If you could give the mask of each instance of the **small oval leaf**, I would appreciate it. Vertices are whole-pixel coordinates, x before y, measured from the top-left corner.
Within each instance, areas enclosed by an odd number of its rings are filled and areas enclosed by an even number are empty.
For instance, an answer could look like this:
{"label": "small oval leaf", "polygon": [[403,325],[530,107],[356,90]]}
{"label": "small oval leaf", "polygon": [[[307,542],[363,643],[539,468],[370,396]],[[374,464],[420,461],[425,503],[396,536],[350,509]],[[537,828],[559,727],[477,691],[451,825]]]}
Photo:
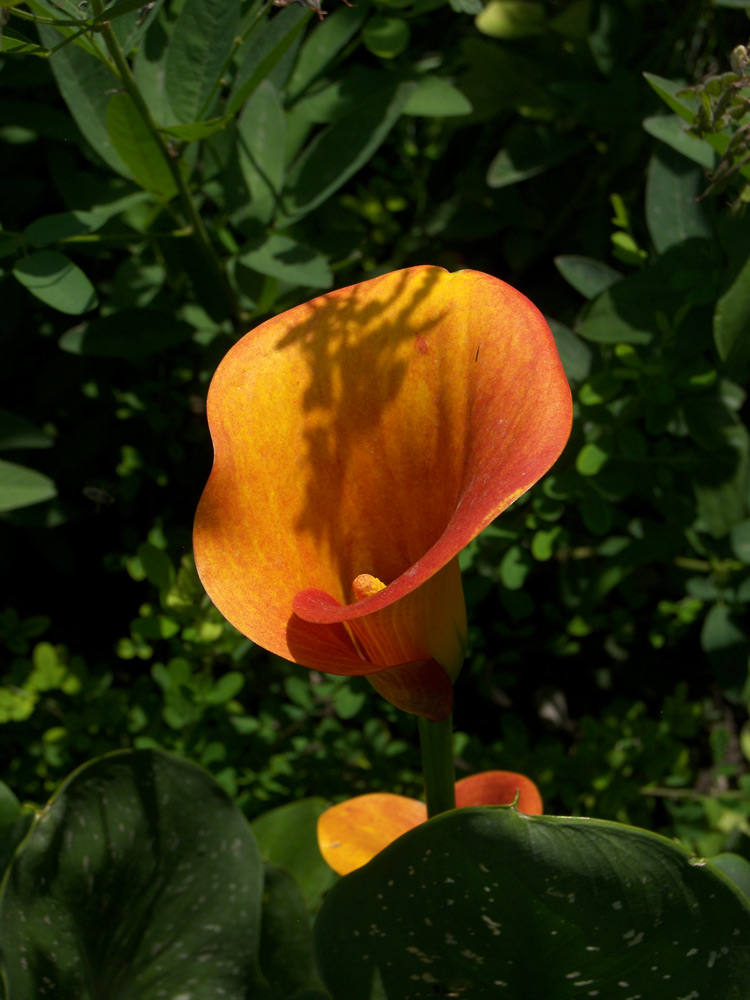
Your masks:
{"label": "small oval leaf", "polygon": [[14,277],[39,300],[61,312],[72,315],[79,315],[95,308],[98,304],[95,289],[82,270],[65,255],[57,251],[44,250],[34,253],[16,262],[13,269]]}

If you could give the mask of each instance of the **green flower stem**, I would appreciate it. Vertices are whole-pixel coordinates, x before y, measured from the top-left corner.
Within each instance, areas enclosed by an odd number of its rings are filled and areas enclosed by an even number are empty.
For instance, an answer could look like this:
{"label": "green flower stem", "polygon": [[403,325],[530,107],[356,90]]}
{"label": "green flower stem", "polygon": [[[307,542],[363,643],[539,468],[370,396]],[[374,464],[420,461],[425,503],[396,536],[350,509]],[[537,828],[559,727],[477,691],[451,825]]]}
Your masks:
{"label": "green flower stem", "polygon": [[38,24],[52,25],[58,27],[75,27],[84,24],[86,28],[93,27],[95,23],[91,20],[77,19],[65,19],[42,16],[31,12],[16,8],[5,8],[9,13],[18,18]]}
{"label": "green flower stem", "polygon": [[[114,63],[123,88],[133,101],[142,118],[158,145],[175,182],[181,204],[195,239],[210,269],[216,276],[227,300],[228,314],[237,319],[239,311],[237,299],[223,266],[215,251],[179,165],[178,159],[172,156],[165,140],[153,119],[133,76],[132,72],[109,22],[103,21],[99,26],[104,42]],[[92,7],[98,16],[103,10],[103,0],[92,0]]]}
{"label": "green flower stem", "polygon": [[423,771],[428,818],[449,810],[455,809],[455,782],[453,758],[452,717],[440,722],[432,722],[420,717],[418,720],[419,728]]}

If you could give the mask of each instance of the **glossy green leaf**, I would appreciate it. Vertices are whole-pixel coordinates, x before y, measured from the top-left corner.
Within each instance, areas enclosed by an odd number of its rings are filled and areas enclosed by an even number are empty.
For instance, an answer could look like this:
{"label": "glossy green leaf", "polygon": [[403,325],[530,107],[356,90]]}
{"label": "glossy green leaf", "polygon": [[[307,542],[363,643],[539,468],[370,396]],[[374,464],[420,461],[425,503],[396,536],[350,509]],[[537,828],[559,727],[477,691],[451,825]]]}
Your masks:
{"label": "glossy green leaf", "polygon": [[595,443],[589,442],[582,447],[576,459],[576,468],[579,473],[584,476],[594,476],[601,470],[606,463],[609,457],[607,452]]}
{"label": "glossy green leaf", "polygon": [[487,172],[487,184],[493,189],[515,184],[538,175],[570,157],[583,148],[584,142],[563,134],[559,134],[547,126],[521,124],[511,128],[507,135],[506,146],[498,152],[491,162]]}
{"label": "glossy green leaf", "polygon": [[317,820],[328,806],[322,798],[307,798],[281,806],[266,813],[253,821],[252,827],[262,855],[265,860],[291,873],[302,888],[309,910],[316,910],[321,900],[337,878],[323,859],[317,846]]}
{"label": "glossy green leaf", "polygon": [[11,859],[15,850],[26,835],[31,825],[33,815],[29,807],[23,807],[9,787],[0,780],[0,877]]}
{"label": "glossy green leaf", "polygon": [[328,288],[333,285],[333,276],[327,261],[323,255],[281,234],[272,234],[257,245],[244,248],[237,259],[240,264],[253,271],[272,276],[289,283],[305,287]]}
{"label": "glossy green leaf", "polygon": [[47,448],[52,446],[53,442],[52,438],[30,421],[14,413],[4,410],[0,410],[0,450],[29,449]]}
{"label": "glossy green leaf", "polygon": [[682,244],[673,246],[651,264],[609,287],[587,306],[575,330],[587,340],[603,343],[647,344],[657,335],[661,335],[660,316],[672,317],[692,299],[700,302],[712,297],[712,282],[716,282],[720,262],[714,241],[691,239]]}
{"label": "glossy green leaf", "polygon": [[94,20],[98,21],[109,21],[119,44],[126,55],[130,55],[134,49],[138,48],[146,32],[156,19],[165,0],[157,0],[147,6],[143,4],[138,5],[132,0],[121,0],[121,2],[102,11]]}
{"label": "glossy green leaf", "polygon": [[750,359],[750,257],[748,257],[733,282],[717,302],[714,317],[713,333],[717,350],[722,360],[734,366],[745,366]]}
{"label": "glossy green leaf", "polygon": [[[678,116],[688,123],[692,123],[700,102],[698,98],[685,95],[680,93],[686,89],[684,84],[665,79],[650,73],[643,73],[646,79],[655,91]],[[730,136],[726,131],[708,134],[702,141],[722,156],[730,143]],[[741,169],[741,173],[746,176],[750,176],[750,165],[744,165]]]}
{"label": "glossy green leaf", "polygon": [[[703,442],[713,449],[702,454],[701,461],[692,472],[693,488],[696,496],[698,513],[705,527],[715,538],[722,538],[728,535],[734,526],[747,518],[749,512],[747,484],[750,480],[750,439],[747,429],[740,424],[730,424],[717,430],[712,427]],[[690,407],[685,406],[684,411],[691,425],[691,432],[694,436],[702,434],[705,427],[711,427],[709,408],[704,406],[703,427],[697,422],[701,419],[699,402]]]}
{"label": "glossy green leaf", "polygon": [[711,857],[711,865],[724,873],[744,894],[750,901],[750,861],[744,857],[728,852]]}
{"label": "glossy green leaf", "polygon": [[523,585],[532,565],[532,560],[528,552],[519,545],[512,545],[505,553],[500,563],[498,571],[501,582],[508,590],[519,590]]}
{"label": "glossy green leaf", "polygon": [[133,72],[136,83],[155,123],[160,126],[175,123],[176,113],[171,109],[165,87],[166,67],[169,39],[161,18],[148,16],[145,36],[136,51],[133,63]]}
{"label": "glossy green leaf", "polygon": [[4,233],[0,229],[0,259],[14,255],[20,248],[20,242],[16,236]]}
{"label": "glossy green leaf", "polygon": [[193,332],[190,326],[165,313],[149,309],[123,309],[118,312],[70,330],[60,339],[60,347],[70,353],[101,357],[136,359],[146,357],[167,349],[185,341],[191,337]]}
{"label": "glossy green leaf", "polygon": [[7,53],[26,54],[41,56],[46,58],[49,50],[30,39],[22,33],[4,24],[0,30],[0,51]]}
{"label": "glossy green leaf", "polygon": [[24,237],[29,244],[36,246],[42,246],[70,239],[74,237],[95,232],[107,221],[106,216],[95,212],[79,211],[69,211],[40,217],[25,228]]}
{"label": "glossy green leaf", "polygon": [[284,869],[265,863],[259,961],[263,974],[271,985],[274,998],[297,998],[299,990],[316,985],[317,979],[314,972],[311,927],[304,897],[298,884],[292,875]]}
{"label": "glossy green leaf", "polygon": [[261,83],[247,102],[237,122],[237,150],[239,166],[245,189],[241,198],[242,206],[237,219],[252,218],[267,224],[275,217],[285,176],[285,117],[280,95],[274,86],[267,80]]}
{"label": "glossy green leaf", "polygon": [[142,565],[147,579],[160,591],[167,591],[174,581],[175,575],[174,567],[169,557],[165,552],[148,542],[144,542],[138,546],[137,555]]}
{"label": "glossy green leaf", "polygon": [[[614,520],[614,507],[595,492],[590,492],[579,502],[579,513],[584,526],[593,534],[599,536],[605,536],[611,531]],[[610,567],[604,572],[614,572],[614,577],[611,583],[605,588],[605,593],[618,583],[624,572],[620,567]]]}
{"label": "glossy green leaf", "polygon": [[709,611],[704,621],[701,633],[701,645],[709,659],[724,693],[732,700],[736,701],[747,698],[750,693],[750,638],[740,626],[730,607],[722,603],[717,603]]}
{"label": "glossy green leaf", "polygon": [[540,529],[536,531],[532,539],[531,546],[531,553],[534,559],[538,561],[548,561],[554,553],[555,549],[555,544],[563,529],[560,525],[547,529]]}
{"label": "glossy green leaf", "polygon": [[750,518],[733,526],[730,535],[731,546],[735,556],[745,563],[750,565]]}
{"label": "glossy green leaf", "polygon": [[592,299],[623,278],[623,274],[600,261],[591,258],[575,255],[562,255],[554,258],[554,263],[558,271],[567,282],[587,299]]}
{"label": "glossy green leaf", "polygon": [[509,111],[529,110],[548,121],[554,116],[558,102],[549,89],[550,77],[545,63],[540,63],[532,51],[519,45],[500,45],[488,39],[470,35],[461,42],[461,54],[468,68],[458,79],[459,87],[473,105],[473,121],[490,121]]}
{"label": "glossy green leaf", "polygon": [[408,47],[411,33],[408,23],[402,18],[377,15],[369,19],[362,32],[362,41],[366,48],[375,56],[386,59],[396,58]]}
{"label": "glossy green leaf", "polygon": [[547,321],[554,336],[557,349],[567,377],[572,382],[579,382],[586,378],[590,369],[593,355],[591,348],[566,326],[548,317]]}
{"label": "glossy green leaf", "polygon": [[260,84],[268,76],[297,41],[311,16],[311,10],[301,5],[293,5],[282,10],[252,33],[243,47],[240,64],[228,100],[227,113],[235,114]]}
{"label": "glossy green leaf", "polygon": [[697,163],[705,169],[710,169],[716,164],[716,156],[713,150],[704,142],[688,134],[684,120],[679,116],[674,114],[649,117],[643,121],[643,127],[646,132],[665,143],[682,155]]}
{"label": "glossy green leaf", "polygon": [[545,26],[546,13],[544,4],[530,0],[490,0],[476,19],[476,26],[482,33],[494,38],[513,39],[536,35],[543,31]]}
{"label": "glossy green leaf", "polygon": [[16,261],[13,270],[14,277],[39,300],[59,311],[67,314],[79,315],[97,307],[97,297],[93,286],[82,270],[66,256],[57,251],[42,250]]}
{"label": "glossy green leaf", "polygon": [[363,0],[350,8],[343,6],[331,13],[310,32],[302,47],[286,89],[289,98],[294,101],[319,77],[338,54],[360,29],[370,10],[369,0]]}
{"label": "glossy green leaf", "polygon": [[651,157],[647,171],[646,188],[646,219],[650,235],[655,247],[660,254],[692,237],[711,239],[713,235],[711,220],[712,202],[697,200],[706,185],[703,170],[672,149],[659,148]]}
{"label": "glossy green leaf", "polygon": [[238,671],[230,671],[216,680],[212,687],[205,697],[206,703],[214,705],[223,705],[235,698],[243,688],[245,684],[245,678],[243,674]]}
{"label": "glossy green leaf", "polygon": [[420,79],[416,89],[406,103],[403,113],[414,116],[435,117],[448,117],[461,116],[472,113],[472,105],[459,89],[446,80],[436,76],[429,75]]}
{"label": "glossy green leaf", "polygon": [[146,190],[165,201],[170,200],[177,192],[176,182],[158,141],[144,120],[130,96],[123,93],[112,95],[107,110],[106,121],[112,144],[127,165],[134,179]]}
{"label": "glossy green leaf", "polygon": [[355,112],[344,117],[322,131],[303,151],[288,172],[284,200],[285,212],[292,218],[298,218],[308,213],[327,199],[364,165],[375,153],[395,124],[415,87],[414,83],[404,83],[388,80],[383,87],[364,100]]}
{"label": "glossy green leaf", "polygon": [[0,781],[0,827],[5,827],[11,824],[21,816],[21,805],[14,793],[4,782]]}
{"label": "glossy green leaf", "polygon": [[[99,156],[117,173],[127,178],[131,177],[129,169],[113,145],[106,125],[106,115],[112,89],[116,87],[116,77],[105,65],[73,44],[69,44],[53,54],[49,62],[60,92],[75,122],[83,136]],[[44,25],[37,25],[42,43],[51,48],[59,43],[60,35],[56,30]]]}
{"label": "glossy green leaf", "polygon": [[332,699],[334,710],[337,716],[342,719],[350,719],[355,717],[366,702],[366,696],[364,692],[359,690],[353,690],[347,685],[343,685],[335,690]]}
{"label": "glossy green leaf", "polygon": [[8,511],[25,507],[51,499],[58,494],[54,483],[49,477],[32,469],[12,463],[0,459],[0,512]]}
{"label": "glossy green leaf", "polygon": [[238,0],[185,0],[170,35],[166,57],[164,87],[171,108],[180,123],[192,123],[202,120],[212,109],[212,94],[218,91],[218,82],[225,62],[233,47],[238,23],[240,6]]}
{"label": "glossy green leaf", "polygon": [[191,763],[158,752],[143,750],[115,753],[86,764],[65,781],[32,828],[11,865],[0,894],[3,980],[10,1000],[36,1000],[45,995],[95,1000],[105,995],[126,1000],[164,1000],[164,996],[243,1000],[254,993],[263,873],[255,840],[242,814],[210,776]]}
{"label": "glossy green leaf", "polygon": [[180,624],[162,614],[136,618],[129,624],[132,633],[148,640],[168,639],[180,632]]}
{"label": "glossy green leaf", "polygon": [[192,124],[166,126],[159,129],[160,132],[184,142],[198,141],[226,128],[232,120],[230,116],[224,116]]}
{"label": "glossy green leaf", "polygon": [[699,996],[745,1000],[750,970],[750,902],[721,872],[662,837],[630,827],[591,819],[522,816],[511,807],[463,809],[443,814],[401,837],[364,867],[340,880],[326,899],[315,926],[316,957],[324,983],[334,1000],[421,1000],[452,993],[478,1000],[578,1000],[582,997],[676,1000]]}
{"label": "glossy green leaf", "polygon": [[647,72],[644,72],[644,77],[657,94],[670,108],[674,112],[685,121],[692,123],[694,115],[699,105],[699,99],[680,94],[687,88],[685,84],[672,81]]}

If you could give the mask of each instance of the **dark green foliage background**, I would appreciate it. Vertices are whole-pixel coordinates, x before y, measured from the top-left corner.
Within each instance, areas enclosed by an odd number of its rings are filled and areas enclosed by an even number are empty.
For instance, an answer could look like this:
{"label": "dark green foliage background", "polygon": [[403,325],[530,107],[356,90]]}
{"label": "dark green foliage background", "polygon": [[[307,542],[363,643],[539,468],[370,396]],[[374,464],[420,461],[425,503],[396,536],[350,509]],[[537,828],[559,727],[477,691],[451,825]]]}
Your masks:
{"label": "dark green foliage background", "polygon": [[[138,47],[126,48],[139,11],[122,17],[121,42],[135,59],[136,81],[179,156],[221,270],[214,275],[185,231],[185,208],[142,192],[170,188],[169,175],[135,182],[91,124],[84,138],[61,97],[80,65],[91,69],[83,90],[104,108],[117,84],[99,59],[72,43],[47,61],[7,44],[35,28],[12,16],[0,60],[0,235],[1,459],[42,473],[37,502],[0,513],[0,554],[5,590],[1,620],[0,755],[3,779],[21,798],[42,802],[73,767],[107,750],[131,746],[170,748],[209,768],[250,817],[305,794],[336,799],[371,789],[419,793],[416,729],[361,682],[325,677],[268,656],[220,619],[201,589],[190,558],[190,521],[212,460],[204,410],[210,376],[231,342],[262,319],[325,290],[418,262],[480,269],[514,283],[550,317],[573,388],[577,414],[570,444],[553,472],[463,553],[472,650],[456,689],[456,750],[459,775],[490,767],[525,771],[539,783],[548,811],[621,820],[665,832],[707,855],[729,848],[749,856],[750,445],[746,396],[750,335],[741,297],[750,297],[750,222],[730,212],[726,191],[696,203],[714,153],[696,139],[689,158],[655,136],[675,123],[643,72],[686,85],[728,67],[729,52],[747,39],[749,5],[678,0],[548,0],[535,32],[494,38],[476,29],[471,0],[384,0],[333,9],[322,23],[300,5],[275,12],[228,61],[216,94],[191,92],[177,48],[166,58],[165,42],[190,28],[176,0],[147,13]],[[66,264],[62,254],[83,272],[51,306],[38,282]],[[225,41],[249,24],[256,10],[243,1],[237,22],[216,29]],[[122,101],[108,112],[126,129],[129,111]],[[63,35],[45,27],[40,42],[51,48]]]}

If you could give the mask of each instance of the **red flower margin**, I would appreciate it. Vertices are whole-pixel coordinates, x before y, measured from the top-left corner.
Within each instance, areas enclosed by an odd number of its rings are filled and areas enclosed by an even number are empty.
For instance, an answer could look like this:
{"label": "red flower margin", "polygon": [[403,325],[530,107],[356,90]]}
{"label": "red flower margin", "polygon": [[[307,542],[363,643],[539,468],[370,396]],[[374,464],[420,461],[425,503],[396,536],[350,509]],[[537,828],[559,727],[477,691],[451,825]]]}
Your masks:
{"label": "red flower margin", "polygon": [[261,324],[231,348],[215,374],[208,396],[208,418],[215,451],[214,466],[196,514],[194,541],[196,564],[206,590],[223,615],[254,642],[277,654],[316,670],[343,675],[365,675],[383,696],[406,711],[439,721],[451,714],[454,682],[465,652],[466,622],[457,553],[550,468],[567,442],[572,420],[571,395],[551,333],[539,311],[520,293],[492,276],[469,270],[451,274],[438,267],[420,266],[392,273],[321,296]]}
{"label": "red flower margin", "polygon": [[[317,827],[318,845],[324,859],[339,875],[346,875],[364,865],[396,839],[427,820],[427,807],[418,800],[388,793],[372,793],[353,798],[330,808],[320,816]],[[515,804],[519,811],[529,815],[541,815],[543,811],[542,799],[535,784],[526,776],[514,772],[492,771],[477,774],[456,782],[456,807]]]}

